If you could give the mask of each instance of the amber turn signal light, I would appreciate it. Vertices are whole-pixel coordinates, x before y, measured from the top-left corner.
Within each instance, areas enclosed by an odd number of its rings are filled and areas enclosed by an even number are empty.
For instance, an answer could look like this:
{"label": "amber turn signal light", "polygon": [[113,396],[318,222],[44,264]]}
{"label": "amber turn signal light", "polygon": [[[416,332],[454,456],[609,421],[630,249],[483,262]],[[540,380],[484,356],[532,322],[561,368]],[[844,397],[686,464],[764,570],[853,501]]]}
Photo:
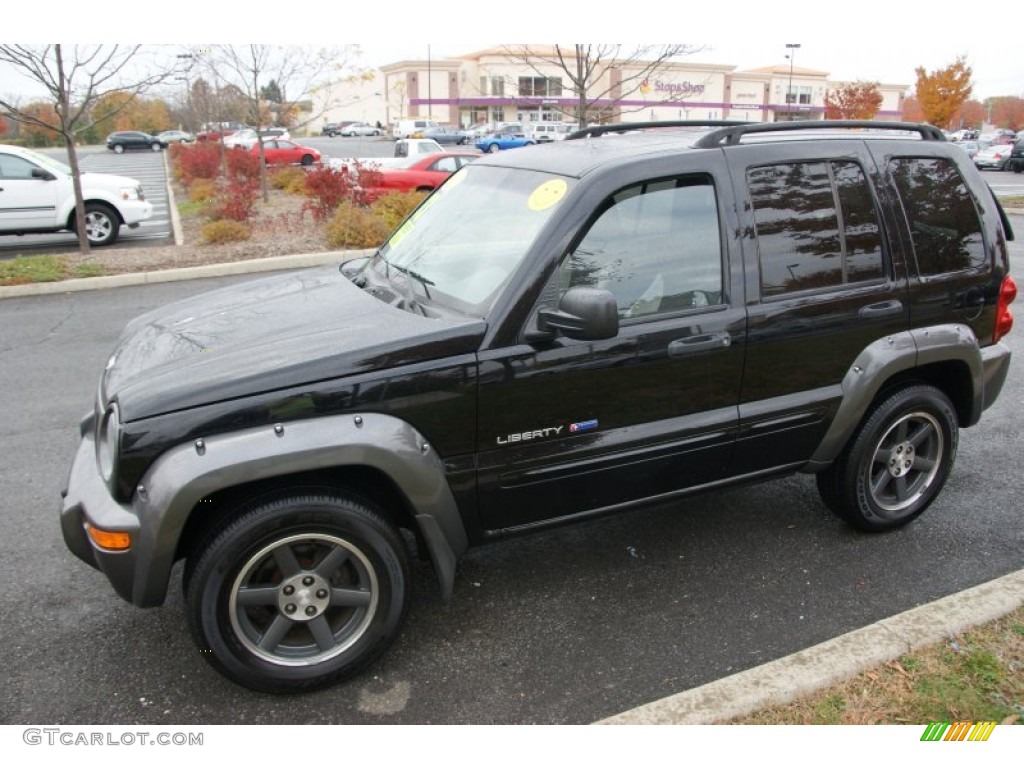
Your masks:
{"label": "amber turn signal light", "polygon": [[113,531],[107,531],[97,528],[91,524],[86,523],[85,527],[90,538],[95,545],[103,549],[119,551],[129,549],[131,545],[131,537],[129,533]]}

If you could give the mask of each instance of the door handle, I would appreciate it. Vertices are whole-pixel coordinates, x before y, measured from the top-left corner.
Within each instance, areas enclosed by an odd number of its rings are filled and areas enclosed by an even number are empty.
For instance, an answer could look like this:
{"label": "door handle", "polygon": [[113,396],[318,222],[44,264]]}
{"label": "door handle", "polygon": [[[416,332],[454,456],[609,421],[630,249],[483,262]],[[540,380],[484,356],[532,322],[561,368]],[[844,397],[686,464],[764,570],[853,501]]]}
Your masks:
{"label": "door handle", "polygon": [[731,336],[728,332],[700,334],[669,342],[668,353],[670,358],[707,350],[728,348],[731,344]]}
{"label": "door handle", "polygon": [[892,300],[864,306],[858,312],[859,317],[866,318],[874,318],[901,314],[903,311],[903,303],[899,300]]}

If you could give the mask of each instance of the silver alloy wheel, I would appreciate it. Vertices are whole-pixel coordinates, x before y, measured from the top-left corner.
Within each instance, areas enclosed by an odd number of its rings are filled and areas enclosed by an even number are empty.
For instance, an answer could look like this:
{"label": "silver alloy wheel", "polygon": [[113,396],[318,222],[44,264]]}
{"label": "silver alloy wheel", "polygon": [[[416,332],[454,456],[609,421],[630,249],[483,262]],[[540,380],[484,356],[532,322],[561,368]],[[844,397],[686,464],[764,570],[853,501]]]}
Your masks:
{"label": "silver alloy wheel", "polygon": [[236,638],[255,656],[278,665],[303,666],[318,664],[343,653],[362,637],[376,613],[379,593],[377,573],[364,552],[347,540],[327,534],[300,534],[275,541],[259,550],[245,562],[231,586],[229,616]]}
{"label": "silver alloy wheel", "polygon": [[101,210],[87,210],[85,215],[86,231],[86,236],[90,243],[103,243],[108,240],[115,225],[109,214]]}
{"label": "silver alloy wheel", "polygon": [[118,154],[120,154],[124,152],[124,147],[118,144],[113,147],[113,151]]}
{"label": "silver alloy wheel", "polygon": [[884,512],[898,513],[916,504],[928,491],[939,472],[945,450],[945,441],[940,423],[932,414],[922,411],[915,411],[901,417],[888,428],[877,443],[871,460],[867,465],[867,483],[873,502]]}

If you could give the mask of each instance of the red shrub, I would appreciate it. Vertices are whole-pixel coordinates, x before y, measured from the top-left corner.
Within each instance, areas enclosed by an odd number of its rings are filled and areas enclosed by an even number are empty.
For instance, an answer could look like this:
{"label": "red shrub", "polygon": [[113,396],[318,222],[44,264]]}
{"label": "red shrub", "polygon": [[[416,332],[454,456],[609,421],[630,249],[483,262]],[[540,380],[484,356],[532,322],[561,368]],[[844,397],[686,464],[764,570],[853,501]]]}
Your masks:
{"label": "red shrub", "polygon": [[327,220],[342,201],[350,198],[355,185],[354,180],[347,170],[334,170],[328,167],[319,167],[307,172],[305,180],[305,193],[309,200],[304,204],[303,208],[310,211],[315,221],[320,222]]}
{"label": "red shrub", "polygon": [[260,166],[258,156],[243,149],[228,149],[226,153],[227,174],[230,182],[239,181],[245,182],[254,181],[258,183]]}
{"label": "red shrub", "polygon": [[316,168],[307,172],[305,183],[305,194],[309,199],[303,208],[311,212],[315,221],[322,222],[330,218],[341,203],[346,200],[358,205],[364,205],[366,201],[362,192],[363,186],[374,186],[378,174],[374,169],[363,166],[356,161],[335,171],[327,167]]}
{"label": "red shrub", "polygon": [[190,145],[175,144],[171,146],[171,157],[174,174],[178,181],[187,186],[197,179],[216,179],[220,173],[220,145],[215,142]]}
{"label": "red shrub", "polygon": [[247,179],[239,177],[231,180],[222,186],[214,200],[212,211],[212,218],[216,220],[230,220],[240,222],[248,222],[252,217],[259,190],[258,180]]}

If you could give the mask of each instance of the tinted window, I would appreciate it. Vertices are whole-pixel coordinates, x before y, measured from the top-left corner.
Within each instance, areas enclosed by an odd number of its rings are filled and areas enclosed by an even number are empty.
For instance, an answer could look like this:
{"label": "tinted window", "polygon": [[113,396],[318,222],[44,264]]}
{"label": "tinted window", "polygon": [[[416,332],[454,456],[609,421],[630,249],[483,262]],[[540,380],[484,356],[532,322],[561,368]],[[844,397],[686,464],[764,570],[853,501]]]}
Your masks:
{"label": "tinted window", "polygon": [[721,246],[715,192],[709,180],[692,178],[648,183],[624,189],[609,199],[577,247],[566,258],[561,266],[560,286],[563,290],[580,284],[608,289],[616,297],[620,318],[629,318],[717,304],[722,300]]}
{"label": "tinted window", "polygon": [[979,267],[985,263],[985,252],[979,217],[973,200],[955,164],[944,158],[896,158],[890,161],[889,169],[901,200],[904,213],[911,236],[919,274],[932,275]]}
{"label": "tinted window", "polygon": [[754,210],[760,264],[762,297],[770,297],[796,291],[836,287],[847,283],[881,279],[884,275],[880,231],[877,214],[865,175],[857,164],[848,162],[815,162],[788,164],[750,169],[748,173],[748,183]]}

